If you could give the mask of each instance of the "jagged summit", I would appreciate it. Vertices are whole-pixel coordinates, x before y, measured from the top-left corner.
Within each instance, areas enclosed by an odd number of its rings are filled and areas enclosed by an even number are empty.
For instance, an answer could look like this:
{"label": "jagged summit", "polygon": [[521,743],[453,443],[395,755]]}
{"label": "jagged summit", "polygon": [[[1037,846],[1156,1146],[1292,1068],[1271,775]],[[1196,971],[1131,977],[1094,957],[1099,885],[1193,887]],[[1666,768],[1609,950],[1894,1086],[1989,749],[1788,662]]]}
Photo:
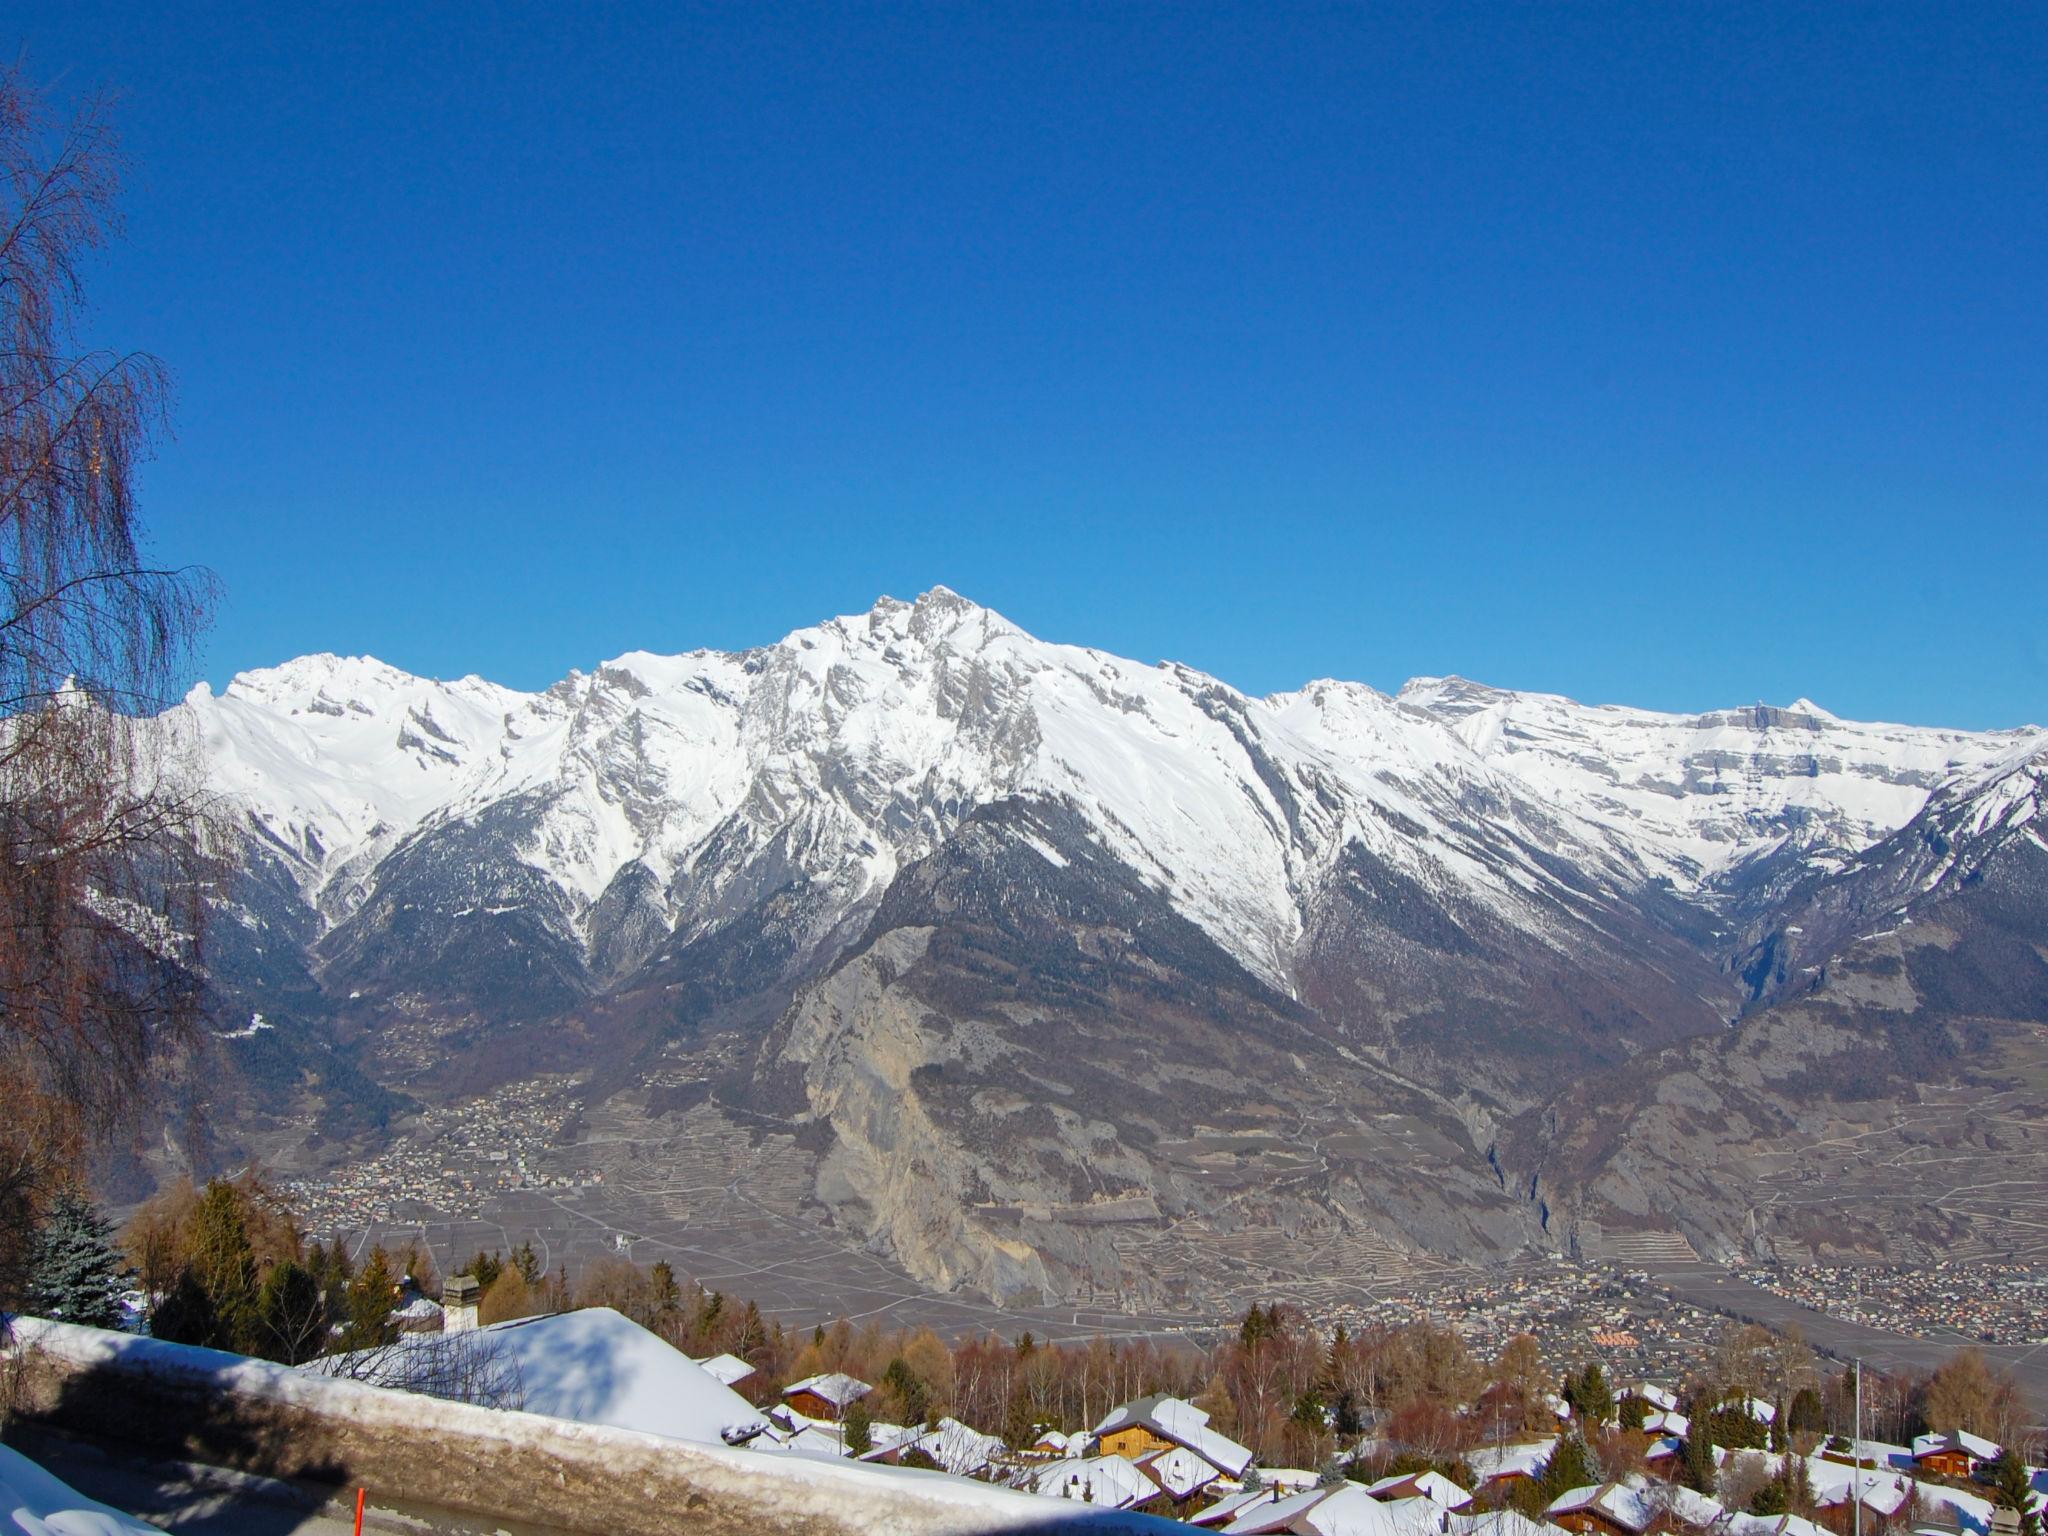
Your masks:
{"label": "jagged summit", "polygon": [[[192,695],[165,723],[195,742],[242,835],[243,874],[212,935],[216,986],[263,1031],[227,1037],[238,1054],[283,1053],[277,1082],[326,1083],[335,1061],[289,1058],[330,1017],[409,1086],[440,1052],[485,1075],[507,1030],[560,1071],[669,1084],[720,1077],[720,1102],[825,1127],[811,1196],[933,1283],[1059,1288],[1124,1265],[1096,1209],[1229,1215],[1232,1184],[1179,1139],[1193,1126],[1302,1124],[1323,1157],[1435,1170],[1412,1185],[1375,1177],[1324,1192],[1375,1229],[1469,1253],[1512,1247],[1523,1221],[1473,1141],[1580,1072],[1710,1030],[1799,978],[1823,945],[2040,844],[2046,733],[1948,731],[1842,721],[1803,702],[1681,716],[1499,689],[1458,677],[1415,678],[1395,696],[1334,679],[1258,699],[1196,669],[1044,641],[940,586],[737,652],[623,653],[538,692],[415,677],[370,657],[307,656]],[[1093,1213],[1034,1226],[1029,1241],[973,1212],[1069,1207]],[[1318,1223],[1328,1208],[1290,1192],[1285,1220]]]}

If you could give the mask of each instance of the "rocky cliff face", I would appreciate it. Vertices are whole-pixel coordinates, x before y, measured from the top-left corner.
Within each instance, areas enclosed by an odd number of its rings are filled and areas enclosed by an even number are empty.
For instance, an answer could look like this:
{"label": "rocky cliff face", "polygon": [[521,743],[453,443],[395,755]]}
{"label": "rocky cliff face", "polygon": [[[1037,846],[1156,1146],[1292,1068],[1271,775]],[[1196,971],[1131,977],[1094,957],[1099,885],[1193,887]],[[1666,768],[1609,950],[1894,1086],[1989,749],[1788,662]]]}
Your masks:
{"label": "rocky cliff face", "polygon": [[166,727],[192,731],[238,822],[242,870],[217,916],[212,978],[227,1025],[262,1013],[265,1029],[222,1028],[238,1124],[389,1113],[385,1084],[415,1096],[468,1091],[542,1068],[583,1071],[599,1097],[697,1060],[725,1100],[799,1121],[819,1207],[931,1283],[1009,1294],[1172,1296],[1195,1268],[1252,1276],[1278,1252],[1495,1254],[1571,1241],[1551,1187],[1588,1227],[1683,1195],[1704,1239],[1748,1218],[1670,1178],[1606,1184],[1643,1136],[1682,1152],[1697,1129],[1673,1115],[1617,1141],[1584,1129],[1585,1097],[1540,1112],[1571,1081],[1643,1058],[1725,1075],[1744,1031],[1821,1025],[1727,1021],[1766,1007],[1779,1020],[1901,901],[1984,903],[1993,858],[1958,853],[1997,832],[2025,841],[2022,784],[2045,738],[1856,725],[1802,704],[1678,718],[1426,679],[1393,696],[1334,681],[1259,700],[1200,674],[1042,642],[943,589],[738,654],[625,655],[539,694],[411,678],[372,661],[313,657],[195,694]]}

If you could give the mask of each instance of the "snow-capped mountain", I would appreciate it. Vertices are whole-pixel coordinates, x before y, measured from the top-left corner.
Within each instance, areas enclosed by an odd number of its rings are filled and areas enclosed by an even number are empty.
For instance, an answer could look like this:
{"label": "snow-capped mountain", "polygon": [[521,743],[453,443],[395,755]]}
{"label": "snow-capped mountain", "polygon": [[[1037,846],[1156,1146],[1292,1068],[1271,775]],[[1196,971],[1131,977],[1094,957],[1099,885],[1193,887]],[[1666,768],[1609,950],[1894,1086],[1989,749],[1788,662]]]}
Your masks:
{"label": "snow-capped mountain", "polygon": [[542,890],[542,923],[590,962],[626,908],[648,918],[647,934],[692,936],[791,875],[825,890],[825,928],[875,897],[978,807],[1021,794],[1073,807],[1104,846],[1255,973],[1291,992],[1310,901],[1349,847],[1541,938],[1557,936],[1550,905],[1567,894],[1557,861],[1607,891],[1658,880],[1703,901],[1728,891],[1742,869],[1783,850],[1843,858],[1905,824],[1938,785],[2014,751],[2024,737],[1842,722],[1806,703],[1686,718],[1488,689],[1456,679],[1416,680],[1392,698],[1357,683],[1324,682],[1261,700],[1178,665],[1145,666],[1095,651],[1037,641],[995,614],[939,588],[912,604],[889,600],[745,654],[626,655],[532,695],[470,677],[446,683],[412,677],[369,658],[310,657],[238,677],[218,696],[201,685],[187,701],[213,783],[239,806],[325,925],[342,926],[372,901],[397,855],[450,839],[487,843],[495,855],[439,896],[447,922],[497,915]]}
{"label": "snow-capped mountain", "polygon": [[[627,654],[538,693],[412,677],[374,660],[312,656],[195,691],[164,724],[194,742],[242,843],[207,953],[224,1006],[269,1026],[222,1046],[266,1062],[272,1099],[304,1094],[465,1091],[530,1070],[597,1070],[595,1095],[692,1072],[728,1102],[823,1135],[811,1151],[816,1201],[924,1279],[1000,1292],[1127,1286],[1142,1271],[1093,1218],[1038,1223],[1025,1241],[982,1212],[1046,1208],[1119,1190],[1184,1234],[1246,1215],[1180,1143],[1195,1129],[1293,1116],[1319,1163],[1261,1209],[1263,1220],[1329,1221],[1412,1246],[1490,1253],[1553,1240],[1547,1204],[1492,1155],[1494,1132],[1578,1076],[1725,1026],[1783,984],[1791,911],[1921,824],[2013,823],[2048,732],[1975,733],[1841,721],[1808,702],[1680,717],[1422,678],[1394,695],[1334,680],[1259,699],[1193,670],[1042,641],[943,588],[738,653]],[[1391,1161],[1431,1175],[1404,1187],[1366,1173]]]}

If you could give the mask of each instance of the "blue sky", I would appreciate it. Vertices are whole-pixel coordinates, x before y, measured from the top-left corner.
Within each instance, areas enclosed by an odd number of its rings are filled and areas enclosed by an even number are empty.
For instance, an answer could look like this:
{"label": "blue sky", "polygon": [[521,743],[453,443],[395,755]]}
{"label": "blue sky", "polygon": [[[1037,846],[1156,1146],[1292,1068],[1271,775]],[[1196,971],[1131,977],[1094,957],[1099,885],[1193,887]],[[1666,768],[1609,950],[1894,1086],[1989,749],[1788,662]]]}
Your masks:
{"label": "blue sky", "polygon": [[43,82],[118,86],[134,175],[126,240],[94,265],[92,338],[156,351],[178,376],[177,430],[145,482],[160,555],[213,565],[228,590],[205,660],[212,679],[309,650],[368,651],[412,670],[537,686],[621,650],[737,646],[944,582],[1045,636],[1191,663],[1259,693],[1334,674],[1389,687],[1428,672],[1674,709],[1809,695],[1841,714],[1970,725],[2048,722],[2048,16],[2040,6],[722,6],[151,6],[29,0],[3,24]]}

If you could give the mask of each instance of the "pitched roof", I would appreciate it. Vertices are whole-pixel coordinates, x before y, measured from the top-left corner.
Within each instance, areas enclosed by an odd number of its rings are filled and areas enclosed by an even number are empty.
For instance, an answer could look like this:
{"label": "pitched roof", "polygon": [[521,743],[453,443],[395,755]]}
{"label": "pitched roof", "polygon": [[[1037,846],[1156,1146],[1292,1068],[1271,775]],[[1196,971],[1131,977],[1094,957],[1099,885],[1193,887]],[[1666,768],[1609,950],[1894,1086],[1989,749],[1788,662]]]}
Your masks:
{"label": "pitched roof", "polygon": [[709,1374],[729,1387],[755,1374],[756,1368],[745,1360],[727,1353],[701,1359],[696,1362]]}
{"label": "pitched roof", "polygon": [[1484,1483],[1498,1477],[1522,1475],[1533,1476],[1554,1452],[1558,1437],[1552,1436],[1536,1440],[1509,1445],[1483,1447],[1467,1453],[1464,1459],[1478,1482]]}
{"label": "pitched roof", "polygon": [[1446,1509],[1461,1509],[1471,1503],[1470,1492],[1434,1469],[1385,1477],[1367,1486],[1367,1492],[1383,1501],[1408,1497],[1425,1498]]}
{"label": "pitched roof", "polygon": [[815,1375],[791,1384],[783,1389],[781,1394],[785,1399],[801,1392],[808,1392],[842,1410],[872,1390],[870,1385],[844,1373],[835,1372]]}
{"label": "pitched roof", "polygon": [[1915,1460],[1944,1451],[1958,1451],[1975,1460],[1997,1460],[2002,1450],[1996,1443],[1967,1431],[1958,1430],[1947,1434],[1929,1434],[1916,1437],[1911,1448]]}
{"label": "pitched roof", "polygon": [[1127,1403],[1113,1410],[1095,1428],[1097,1438],[1128,1427],[1146,1427],[1161,1438],[1190,1449],[1230,1476],[1240,1476],[1254,1459],[1251,1450],[1207,1427],[1209,1415],[1190,1402],[1164,1394],[1156,1394]]}
{"label": "pitched roof", "polygon": [[1030,1470],[1028,1486],[1042,1496],[1090,1503],[1105,1509],[1121,1510],[1156,1496],[1160,1487],[1132,1462],[1116,1456],[1081,1459],[1067,1459]]}
{"label": "pitched roof", "polygon": [[1163,1489],[1177,1499],[1184,1499],[1217,1480],[1221,1475],[1219,1469],[1205,1458],[1184,1447],[1179,1445],[1138,1458],[1137,1465]]}
{"label": "pitched roof", "polygon": [[1657,1512],[1643,1492],[1620,1483],[1610,1482],[1571,1489],[1546,1506],[1545,1514],[1553,1519],[1560,1515],[1582,1511],[1599,1514],[1627,1531],[1642,1533],[1653,1523]]}

